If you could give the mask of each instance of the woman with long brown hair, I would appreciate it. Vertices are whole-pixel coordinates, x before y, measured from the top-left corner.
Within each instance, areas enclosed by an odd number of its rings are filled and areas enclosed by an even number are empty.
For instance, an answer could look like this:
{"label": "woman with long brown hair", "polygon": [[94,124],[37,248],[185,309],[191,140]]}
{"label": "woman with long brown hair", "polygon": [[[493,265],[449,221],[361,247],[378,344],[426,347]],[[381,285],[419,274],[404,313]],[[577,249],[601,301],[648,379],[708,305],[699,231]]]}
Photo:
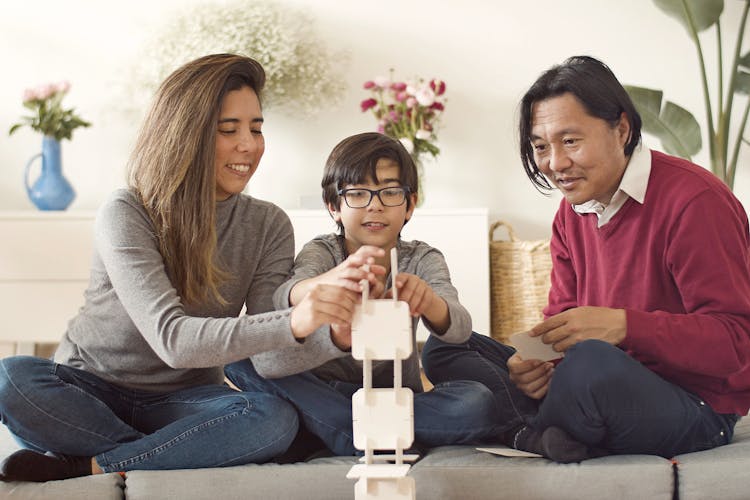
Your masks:
{"label": "woman with long brown hair", "polygon": [[[223,383],[223,365],[261,352],[297,345],[326,321],[325,313],[310,313],[310,304],[285,311],[273,311],[272,294],[288,275],[294,256],[293,230],[286,214],[273,204],[242,194],[264,151],[260,94],[266,77],[261,66],[250,58],[228,54],[205,56],[179,68],[162,83],[140,133],[129,164],[129,188],[116,191],[100,208],[95,223],[95,252],[84,306],[69,324],[53,360],[16,356],[0,360],[0,419],[25,447],[7,458],[0,469],[0,479],[7,481],[47,481],[104,472],[227,466],[266,461],[284,452],[298,431],[297,413],[289,404],[271,395],[234,391]],[[239,316],[244,305],[248,314]]]}

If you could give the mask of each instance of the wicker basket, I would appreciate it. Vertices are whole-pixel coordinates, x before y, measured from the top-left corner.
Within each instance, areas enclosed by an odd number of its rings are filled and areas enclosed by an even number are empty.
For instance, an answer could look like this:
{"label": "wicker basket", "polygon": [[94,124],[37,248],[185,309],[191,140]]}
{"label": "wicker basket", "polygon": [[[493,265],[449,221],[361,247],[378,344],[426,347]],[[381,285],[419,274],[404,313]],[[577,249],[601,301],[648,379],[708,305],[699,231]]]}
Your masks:
{"label": "wicker basket", "polygon": [[[491,336],[504,343],[512,333],[527,330],[543,319],[542,310],[547,304],[550,285],[550,275],[552,266],[549,240],[518,241],[510,224],[500,221],[492,223],[489,234],[490,248],[491,318]],[[494,231],[503,226],[508,232],[509,241],[494,240]]]}

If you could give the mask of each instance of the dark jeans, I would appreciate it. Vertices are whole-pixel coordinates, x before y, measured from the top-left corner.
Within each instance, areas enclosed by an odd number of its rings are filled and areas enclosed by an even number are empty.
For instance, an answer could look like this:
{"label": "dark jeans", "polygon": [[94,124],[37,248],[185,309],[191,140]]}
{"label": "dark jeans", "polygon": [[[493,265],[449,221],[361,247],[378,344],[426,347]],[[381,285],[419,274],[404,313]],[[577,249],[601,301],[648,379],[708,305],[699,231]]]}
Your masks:
{"label": "dark jeans", "polygon": [[[300,420],[310,432],[319,437],[327,447],[337,455],[353,455],[357,453],[353,443],[352,412],[351,397],[361,386],[356,384],[337,381],[326,382],[309,372],[275,379],[265,379],[257,373],[249,359],[225,366],[225,374],[239,389],[265,392],[277,395],[287,400],[299,410]],[[495,414],[494,398],[488,389],[480,383],[466,380],[459,380],[436,385],[431,391],[414,394],[414,434],[417,445],[432,446],[455,444],[478,444],[499,441],[499,428]]]}
{"label": "dark jeans", "polygon": [[33,449],[86,457],[95,456],[98,464],[106,472],[138,470],[196,468],[228,466],[267,461],[284,452],[295,437],[298,427],[296,411],[287,403],[279,398],[266,394],[238,392],[224,385],[204,385],[169,393],[154,393],[123,388],[107,382],[90,373],[40,358],[23,356],[0,359],[0,419],[23,446]]}
{"label": "dark jeans", "polygon": [[485,336],[474,333],[466,344],[450,345],[430,336],[421,355],[425,371],[430,380],[442,381],[462,379],[480,381],[491,389],[496,398],[497,418],[511,429],[525,422],[539,429],[555,426],[562,428],[578,441],[614,454],[653,454],[667,457],[711,448],[729,443],[733,435],[734,426],[739,417],[733,414],[718,414],[697,396],[663,379],[618,348],[602,341],[590,340],[579,343],[567,351],[562,361],[557,365],[546,397],[538,402],[523,395],[508,378],[507,359],[514,353],[514,349]]}

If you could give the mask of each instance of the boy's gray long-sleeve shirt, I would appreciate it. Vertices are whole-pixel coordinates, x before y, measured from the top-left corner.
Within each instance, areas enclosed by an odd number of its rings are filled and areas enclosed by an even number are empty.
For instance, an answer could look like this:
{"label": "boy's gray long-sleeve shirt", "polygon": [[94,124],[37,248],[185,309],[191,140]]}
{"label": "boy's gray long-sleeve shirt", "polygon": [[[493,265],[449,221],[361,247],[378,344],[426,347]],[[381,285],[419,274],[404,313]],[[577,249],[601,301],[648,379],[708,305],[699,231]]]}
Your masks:
{"label": "boy's gray long-sleeve shirt", "polygon": [[[340,351],[333,343],[330,336],[330,328],[327,326],[319,329],[302,343],[285,348],[261,353],[252,356],[253,365],[261,375],[268,378],[277,378],[310,370],[324,380],[338,380],[356,383],[362,383],[362,364],[353,358],[349,352]],[[448,268],[442,253],[423,242],[399,240],[397,244],[399,272],[414,274],[429,284],[433,291],[447,303],[450,317],[450,326],[444,334],[438,336],[442,341],[453,343],[465,342],[471,334],[472,326],[470,314],[459,302],[457,291],[451,283]],[[300,281],[318,276],[343,262],[347,257],[342,238],[334,233],[317,237],[305,245],[296,258],[292,277],[274,293],[274,303],[277,309],[289,308],[289,295],[293,286]],[[419,318],[414,318],[412,328],[413,353],[403,364],[403,384],[416,392],[422,391],[416,342],[416,328]],[[373,382],[375,386],[386,387],[392,386],[393,372],[392,362],[385,361],[373,363]],[[430,325],[425,321],[426,328],[435,335]],[[390,287],[391,279],[389,275],[385,281]]]}
{"label": "boy's gray long-sleeve shirt", "polygon": [[[231,278],[219,288],[228,305],[208,304],[189,306],[183,304],[167,275],[152,224],[143,206],[131,191],[117,190],[101,207],[96,218],[94,230],[94,252],[89,286],[85,293],[85,304],[70,322],[55,355],[55,361],[91,372],[117,385],[156,392],[168,392],[191,386],[223,383],[223,365],[261,352],[299,344],[290,332],[289,311],[274,311],[272,297],[275,290],[288,278],[294,255],[294,236],[289,217],[272,203],[237,194],[216,204],[217,257]],[[243,306],[247,305],[247,315],[239,316]]]}

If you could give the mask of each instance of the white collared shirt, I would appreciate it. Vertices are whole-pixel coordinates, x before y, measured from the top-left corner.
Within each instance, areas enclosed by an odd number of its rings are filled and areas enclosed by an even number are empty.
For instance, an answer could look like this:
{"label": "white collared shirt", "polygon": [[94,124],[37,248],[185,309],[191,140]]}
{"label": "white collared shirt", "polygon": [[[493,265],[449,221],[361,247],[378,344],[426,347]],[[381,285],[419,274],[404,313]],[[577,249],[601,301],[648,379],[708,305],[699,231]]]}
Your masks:
{"label": "white collared shirt", "polygon": [[634,150],[627,165],[621,181],[609,204],[605,205],[595,200],[572,206],[574,211],[579,214],[595,213],[598,218],[597,227],[601,227],[608,223],[611,219],[624,205],[628,198],[632,198],[640,204],[644,203],[651,167],[651,151],[641,143]]}

